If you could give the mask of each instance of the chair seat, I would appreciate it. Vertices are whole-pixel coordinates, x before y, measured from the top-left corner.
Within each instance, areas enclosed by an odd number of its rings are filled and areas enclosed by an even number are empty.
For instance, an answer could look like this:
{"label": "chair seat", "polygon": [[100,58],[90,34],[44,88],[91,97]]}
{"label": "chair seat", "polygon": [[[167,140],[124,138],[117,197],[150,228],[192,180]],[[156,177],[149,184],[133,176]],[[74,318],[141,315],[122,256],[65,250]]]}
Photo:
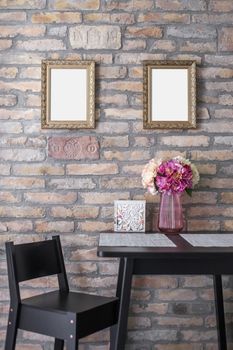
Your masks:
{"label": "chair seat", "polygon": [[53,291],[51,292],[28,298],[22,300],[22,305],[26,305],[32,307],[55,312],[72,312],[78,314],[84,313],[94,308],[101,308],[113,304],[117,304],[119,298],[111,297],[107,297],[76,292],[67,292]]}
{"label": "chair seat", "polygon": [[66,292],[54,291],[48,293],[28,298],[22,300],[19,321],[19,328],[47,335],[51,335],[57,338],[65,338],[61,336],[61,331],[57,331],[59,323],[64,321],[64,316],[67,320],[72,314],[77,319],[77,337],[81,338],[98,331],[116,324],[118,317],[118,298],[93,295],[76,292]]}

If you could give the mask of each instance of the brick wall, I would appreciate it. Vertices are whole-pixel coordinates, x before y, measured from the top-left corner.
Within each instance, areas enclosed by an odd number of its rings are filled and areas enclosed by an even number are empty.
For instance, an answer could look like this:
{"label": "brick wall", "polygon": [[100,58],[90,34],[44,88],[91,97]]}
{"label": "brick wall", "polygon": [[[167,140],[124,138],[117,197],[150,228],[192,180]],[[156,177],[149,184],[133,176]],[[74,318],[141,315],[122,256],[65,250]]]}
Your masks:
{"label": "brick wall", "polygon": [[[116,261],[102,260],[96,257],[96,247],[100,231],[113,229],[113,199],[148,199],[148,218],[157,211],[158,199],[147,196],[142,188],[140,176],[143,165],[152,157],[183,154],[197,164],[201,174],[201,181],[192,198],[183,197],[188,230],[233,231],[233,150],[233,109],[233,0],[76,0],[1,0],[0,5],[0,134],[0,237],[1,241],[0,280],[0,338],[2,348],[5,334],[6,315],[9,302],[5,261],[4,242],[9,239],[20,241],[38,240],[56,233],[61,235],[71,287],[107,295],[114,294],[117,266]],[[217,350],[212,281],[210,277],[163,277],[139,277],[135,279],[130,312],[127,350]],[[43,58],[82,59],[93,59],[96,63],[96,112],[97,126],[95,130],[40,130],[40,63]],[[194,130],[142,130],[142,59],[195,59],[198,64],[198,127]],[[48,153],[48,144],[56,142],[60,144],[70,137],[79,137],[84,150],[80,160],[72,152],[66,157]],[[46,350],[53,349],[49,339],[19,332],[19,350]],[[81,350],[108,350],[108,331],[83,339]],[[24,284],[24,295],[36,294],[46,287],[52,288],[55,284],[53,279],[42,284],[35,281]],[[224,282],[228,327],[232,326],[231,303],[233,295],[230,281],[226,278]],[[89,149],[85,146],[89,139],[93,147]]]}

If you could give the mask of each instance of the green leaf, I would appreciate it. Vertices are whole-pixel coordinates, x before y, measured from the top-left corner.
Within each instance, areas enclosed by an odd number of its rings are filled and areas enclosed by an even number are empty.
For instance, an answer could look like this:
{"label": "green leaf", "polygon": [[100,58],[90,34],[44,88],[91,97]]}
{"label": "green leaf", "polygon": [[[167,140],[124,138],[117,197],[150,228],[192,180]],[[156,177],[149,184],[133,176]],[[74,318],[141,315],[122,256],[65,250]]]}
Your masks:
{"label": "green leaf", "polygon": [[192,197],[192,189],[188,188],[185,189],[185,190],[187,194],[191,197]]}

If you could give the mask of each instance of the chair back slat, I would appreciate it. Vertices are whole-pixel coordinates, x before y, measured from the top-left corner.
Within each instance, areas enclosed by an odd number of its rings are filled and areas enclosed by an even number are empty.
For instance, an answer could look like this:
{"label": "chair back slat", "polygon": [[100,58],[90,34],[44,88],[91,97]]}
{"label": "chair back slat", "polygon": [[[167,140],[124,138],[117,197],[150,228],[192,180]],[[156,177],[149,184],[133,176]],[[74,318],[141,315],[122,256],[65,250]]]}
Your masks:
{"label": "chair back slat", "polygon": [[15,269],[17,282],[20,282],[36,278],[48,276],[58,274],[62,272],[61,267],[56,241],[54,240],[43,241],[24,244],[14,245],[14,254],[13,258]]}

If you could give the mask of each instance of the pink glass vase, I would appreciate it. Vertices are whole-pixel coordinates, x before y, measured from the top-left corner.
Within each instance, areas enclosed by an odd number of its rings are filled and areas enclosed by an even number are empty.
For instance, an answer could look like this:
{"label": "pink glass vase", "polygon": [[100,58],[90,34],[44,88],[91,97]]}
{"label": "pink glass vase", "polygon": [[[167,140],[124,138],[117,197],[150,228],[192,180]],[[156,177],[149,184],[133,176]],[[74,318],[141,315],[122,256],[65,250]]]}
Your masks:
{"label": "pink glass vase", "polygon": [[176,193],[172,193],[172,194],[165,192],[161,194],[160,206],[159,210],[158,223],[158,227],[159,231],[166,233],[176,233],[180,232],[183,228],[183,216],[181,200],[181,194]]}

